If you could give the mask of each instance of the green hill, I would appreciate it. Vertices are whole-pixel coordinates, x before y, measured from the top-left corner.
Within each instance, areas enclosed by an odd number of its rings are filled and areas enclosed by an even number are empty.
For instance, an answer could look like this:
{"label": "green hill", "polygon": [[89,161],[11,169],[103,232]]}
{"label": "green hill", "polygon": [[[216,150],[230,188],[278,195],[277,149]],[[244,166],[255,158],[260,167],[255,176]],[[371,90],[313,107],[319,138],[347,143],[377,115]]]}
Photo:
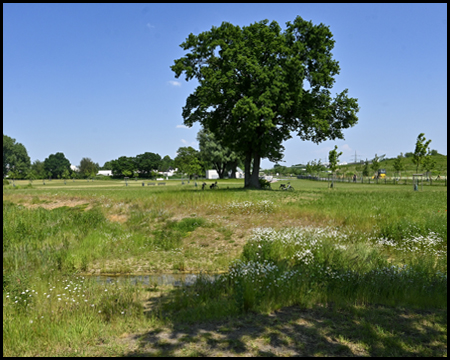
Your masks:
{"label": "green hill", "polygon": [[[443,176],[447,175],[447,155],[436,154],[438,155],[432,155],[432,158],[437,162],[432,172],[432,176],[436,176],[438,175]],[[403,162],[405,170],[401,172],[401,176],[412,176],[412,174],[416,173],[416,165],[412,161],[412,157],[404,157]],[[391,158],[389,159],[385,159],[380,162],[380,168],[386,170],[386,176],[390,177],[397,176],[393,166],[395,158]],[[348,164],[340,166],[340,174],[355,173],[361,173],[363,165]],[[419,167],[418,173],[423,173],[426,171]],[[373,169],[370,169],[371,174]]]}

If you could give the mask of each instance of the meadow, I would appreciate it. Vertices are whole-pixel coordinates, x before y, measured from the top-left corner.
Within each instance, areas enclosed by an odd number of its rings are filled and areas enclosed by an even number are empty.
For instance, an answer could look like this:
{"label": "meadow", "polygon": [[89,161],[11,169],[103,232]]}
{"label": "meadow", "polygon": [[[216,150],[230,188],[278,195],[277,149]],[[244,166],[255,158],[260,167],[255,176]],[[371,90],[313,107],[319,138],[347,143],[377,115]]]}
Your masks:
{"label": "meadow", "polygon": [[[413,191],[412,187],[400,185],[339,183],[331,190],[325,182],[290,179],[295,191],[278,190],[279,183],[273,183],[271,191],[244,190],[242,180],[219,180],[219,189],[202,189],[193,182],[166,181],[164,186],[150,186],[139,181],[94,181],[78,180],[41,182],[15,181],[15,186],[3,186],[3,356],[123,356],[140,355],[173,356],[256,356],[279,355],[338,356],[447,356],[447,190],[445,186],[424,186],[423,191]],[[96,276],[106,274],[190,273],[219,274],[214,281],[201,276],[193,286],[134,285],[128,281],[98,282]]]}

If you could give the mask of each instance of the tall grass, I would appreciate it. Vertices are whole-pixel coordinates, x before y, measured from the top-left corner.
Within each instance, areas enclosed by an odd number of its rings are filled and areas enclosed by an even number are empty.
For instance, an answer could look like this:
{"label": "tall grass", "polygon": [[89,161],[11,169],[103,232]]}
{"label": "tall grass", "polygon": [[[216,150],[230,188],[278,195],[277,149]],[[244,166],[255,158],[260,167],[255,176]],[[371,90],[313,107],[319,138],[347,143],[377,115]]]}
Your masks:
{"label": "tall grass", "polygon": [[[51,185],[22,189],[4,189],[3,214],[3,243],[4,355],[55,354],[72,354],[75,348],[83,349],[88,341],[101,342],[99,334],[118,334],[134,326],[170,319],[195,321],[227,317],[251,311],[269,312],[287,305],[298,304],[308,307],[318,303],[398,305],[425,308],[447,306],[447,192],[440,190],[408,191],[387,185],[376,189],[342,183],[331,191],[322,183],[294,180],[295,191],[251,191],[220,184],[220,189],[208,191],[180,185],[163,187],[124,186],[111,180],[103,187],[89,187],[90,183],[75,186]],[[194,259],[211,270],[227,266],[234,259],[227,272],[214,282],[202,277],[192,286],[172,290],[161,297],[159,308],[149,320],[142,315],[142,289],[130,285],[106,287],[79,277],[79,273],[111,261],[161,260],[164,270],[184,270],[188,260],[208,254],[209,259]],[[48,210],[41,208],[30,209],[18,202],[47,205],[54,200],[85,200],[92,208],[87,211],[85,206],[65,207]],[[123,224],[108,220],[111,215],[124,215]],[[118,271],[126,272],[130,269],[124,264]],[[236,237],[235,229],[239,229],[241,238]],[[232,246],[236,255],[228,255]],[[209,236],[210,228],[215,238]]]}
{"label": "tall grass", "polygon": [[255,311],[271,312],[282,307],[297,304],[308,307],[315,303],[334,303],[339,305],[354,304],[377,304],[410,306],[423,308],[446,307],[447,301],[447,286],[446,243],[441,243],[442,256],[436,263],[436,255],[425,251],[416,250],[416,256],[403,264],[391,264],[381,246],[375,246],[368,241],[353,243],[347,235],[331,229],[303,228],[286,228],[281,230],[267,229],[257,229],[244,247],[241,259],[230,266],[228,274],[221,276],[214,284],[202,279],[192,288],[186,288],[179,291],[175,298],[164,305],[165,310],[176,314],[177,318],[182,318],[193,321],[203,318],[218,318],[242,312]]}

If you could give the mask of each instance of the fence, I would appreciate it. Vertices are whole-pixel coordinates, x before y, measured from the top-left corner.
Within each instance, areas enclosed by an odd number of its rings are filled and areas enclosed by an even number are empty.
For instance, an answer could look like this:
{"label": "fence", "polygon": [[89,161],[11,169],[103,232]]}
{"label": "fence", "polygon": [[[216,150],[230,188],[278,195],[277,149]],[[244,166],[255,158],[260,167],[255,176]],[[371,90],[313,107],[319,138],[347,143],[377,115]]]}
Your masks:
{"label": "fence", "polygon": [[[325,177],[321,177],[309,175],[298,175],[297,178],[300,179],[305,179],[315,181],[327,181],[327,182],[332,180],[336,183],[354,183],[365,184],[388,185],[408,185],[413,186],[413,178],[389,178],[387,177],[383,179],[373,179],[370,177],[358,177],[355,183],[351,177],[334,177],[333,179]],[[423,179],[423,186],[447,186],[447,177],[443,178],[437,179]]]}

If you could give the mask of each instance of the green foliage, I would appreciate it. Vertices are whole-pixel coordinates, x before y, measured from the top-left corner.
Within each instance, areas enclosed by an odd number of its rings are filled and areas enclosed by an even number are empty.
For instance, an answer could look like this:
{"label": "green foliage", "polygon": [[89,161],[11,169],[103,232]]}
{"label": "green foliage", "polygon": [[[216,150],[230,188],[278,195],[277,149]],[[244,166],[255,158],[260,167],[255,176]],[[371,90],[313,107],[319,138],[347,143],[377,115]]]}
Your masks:
{"label": "green foliage", "polygon": [[110,161],[110,163],[112,167],[111,169],[114,176],[121,176],[121,175],[130,177],[133,173],[136,168],[135,158],[131,157],[122,156],[115,160]]}
{"label": "green foliage", "polygon": [[405,167],[403,161],[404,158],[402,153],[396,157],[393,163],[393,167],[395,171],[399,173],[405,169]]}
{"label": "green foliage", "polygon": [[16,140],[8,136],[3,134],[3,178],[11,171],[15,172],[14,173],[14,177],[17,179],[24,178],[31,166],[29,157],[26,149],[22,143],[16,143]]}
{"label": "green foliage", "polygon": [[369,176],[369,162],[366,158],[366,162],[365,160],[363,170],[362,172],[363,176]]}
{"label": "green foliage", "polygon": [[232,173],[236,171],[236,165],[239,160],[239,156],[221,143],[218,140],[213,133],[202,128],[197,135],[197,139],[199,143],[200,155],[201,160],[205,163],[210,163],[218,173],[220,179],[223,179],[227,170],[232,170]]}
{"label": "green foliage", "polygon": [[[343,138],[342,130],[355,125],[357,121],[356,114],[359,110],[356,99],[347,97],[347,89],[333,99],[329,91],[339,70],[338,62],[331,57],[334,44],[331,31],[324,24],[314,25],[298,16],[293,23],[289,22],[284,33],[276,22],[261,21],[242,28],[226,22],[196,36],[192,34],[180,46],[189,53],[176,61],[172,68],[177,78],[184,73],[187,81],[196,78],[200,84],[187,99],[182,113],[185,125],[189,126],[198,121],[232,150],[245,155],[245,186],[259,188],[258,178],[260,159],[267,158],[274,162],[280,160],[284,149],[282,142],[291,138],[291,131],[296,132],[301,139],[319,143],[327,139]],[[310,90],[303,90],[304,81],[309,82]]]}
{"label": "green foliage", "polygon": [[271,189],[271,183],[269,181],[262,178],[259,179],[260,187],[262,189]]}
{"label": "green foliage", "polygon": [[161,229],[153,231],[154,237],[152,245],[159,249],[166,250],[172,250],[178,248],[182,245],[182,241],[184,237],[188,235],[188,233],[194,231],[198,227],[205,225],[205,220],[202,218],[186,218],[179,221],[167,221]]}
{"label": "green foliage", "polygon": [[431,142],[431,140],[426,141],[426,139],[424,135],[424,133],[420,133],[418,136],[416,143],[412,161],[416,166],[416,172],[417,172],[424,158],[429,150],[429,145]]}
{"label": "green foliage", "polygon": [[173,160],[169,157],[171,156],[166,155],[161,161],[160,168],[159,166],[159,171],[163,172],[167,172],[169,169],[173,167]]}
{"label": "green foliage", "polygon": [[60,178],[63,173],[66,170],[70,172],[70,161],[65,157],[63,153],[57,152],[59,153],[49,155],[49,157],[44,160],[44,168],[48,175],[53,178]]}
{"label": "green foliage", "polygon": [[136,170],[139,170],[141,177],[153,177],[152,172],[158,169],[161,165],[161,155],[149,152],[144,153],[136,156]]}
{"label": "green foliage", "polygon": [[33,171],[37,179],[43,179],[47,177],[47,173],[44,166],[44,162],[43,162],[39,160],[35,160],[31,165],[31,171]]}
{"label": "green foliage", "polygon": [[334,173],[337,170],[338,166],[337,167],[339,156],[342,155],[342,152],[337,153],[337,145],[335,145],[335,148],[329,152],[329,166],[330,170]]}
{"label": "green foliage", "polygon": [[381,167],[379,160],[379,158],[376,153],[375,156],[372,161],[371,167],[373,171],[377,176],[378,172],[378,171]]}
{"label": "green foliage", "polygon": [[[95,176],[99,169],[98,164],[94,163],[90,158],[85,158],[85,157],[81,159],[79,167],[79,171],[81,175],[85,178],[91,178]],[[64,174],[67,176],[62,178],[69,178],[67,177],[71,174]]]}
{"label": "green foliage", "polygon": [[436,164],[436,160],[432,155],[430,151],[429,151],[427,155],[423,158],[422,164],[422,168],[428,173],[432,171],[435,168]]}
{"label": "green foliage", "polygon": [[185,173],[189,176],[198,175],[202,174],[203,170],[201,165],[200,154],[197,150],[189,146],[190,147],[180,147],[177,151],[177,155],[174,161],[174,165],[180,173]]}

